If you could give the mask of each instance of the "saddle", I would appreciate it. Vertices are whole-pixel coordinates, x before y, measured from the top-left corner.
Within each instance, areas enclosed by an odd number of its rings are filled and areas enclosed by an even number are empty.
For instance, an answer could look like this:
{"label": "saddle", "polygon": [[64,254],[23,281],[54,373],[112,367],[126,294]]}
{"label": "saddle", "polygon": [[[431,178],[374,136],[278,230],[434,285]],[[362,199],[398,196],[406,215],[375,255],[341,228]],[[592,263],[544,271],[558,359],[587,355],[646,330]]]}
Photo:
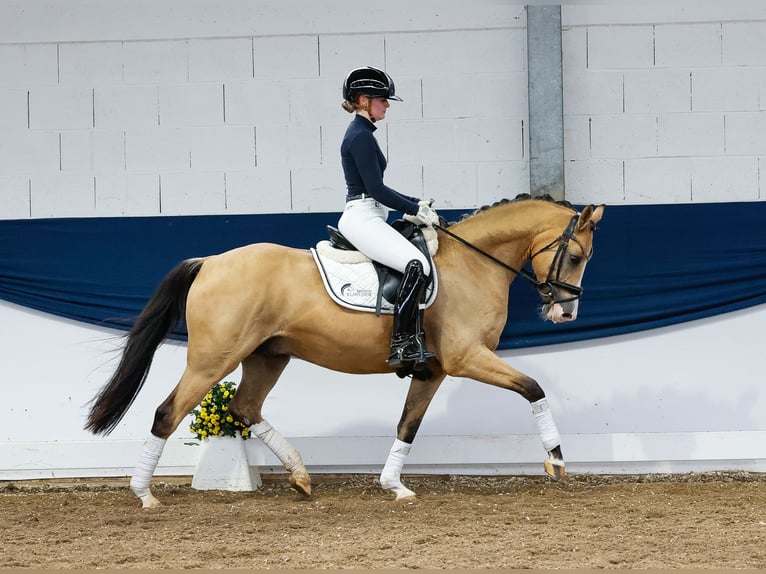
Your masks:
{"label": "saddle", "polygon": [[[318,243],[316,247],[311,249],[328,293],[339,305],[358,310],[374,312],[378,315],[382,313],[392,313],[403,274],[370,259],[355,248],[336,227],[328,225],[327,230],[329,239]],[[433,236],[427,239],[419,225],[406,220],[401,219],[392,222],[391,226],[423,253],[432,262],[432,256],[438,247],[435,232],[429,228],[424,229]],[[436,274],[432,272],[432,278],[426,293],[426,308],[436,296]]]}

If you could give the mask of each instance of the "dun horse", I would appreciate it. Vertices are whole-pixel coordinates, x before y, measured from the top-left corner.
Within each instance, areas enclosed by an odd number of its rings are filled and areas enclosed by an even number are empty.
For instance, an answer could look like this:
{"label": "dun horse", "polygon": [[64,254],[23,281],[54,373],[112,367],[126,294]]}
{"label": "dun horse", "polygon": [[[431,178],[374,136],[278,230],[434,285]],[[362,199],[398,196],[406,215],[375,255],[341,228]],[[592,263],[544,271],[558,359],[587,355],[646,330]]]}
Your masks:
{"label": "dun horse", "polygon": [[[337,371],[359,374],[392,372],[386,362],[392,326],[391,316],[348,310],[329,299],[310,251],[261,242],[216,255],[183,261],[165,277],[129,332],[118,369],[92,402],[86,429],[106,435],[118,424],[144,384],[156,349],[184,315],[188,332],[187,366],[177,386],[157,409],[151,430],[131,480],[131,488],[146,508],[159,504],[149,486],[167,438],[214,385],[242,364],[242,378],[229,412],[272,450],[290,473],[290,482],[297,491],[310,496],[311,480],[298,451],[262,417],[262,405],[292,356]],[[438,296],[426,312],[424,322],[428,347],[436,356],[429,364],[431,378],[412,378],[394,443],[380,477],[381,486],[401,498],[415,495],[400,480],[401,471],[429,403],[446,375],[464,377],[517,392],[530,403],[547,456],[544,470],[558,480],[566,476],[559,435],[544,392],[538,382],[510,366],[494,353],[506,321],[509,285],[519,273],[537,288],[542,299],[542,318],[558,323],[576,319],[583,273],[592,252],[593,232],[605,206],[587,206],[579,214],[567,206],[535,198],[502,202],[481,210],[442,231],[439,248],[434,260],[438,275]],[[522,268],[530,259],[534,275]]]}

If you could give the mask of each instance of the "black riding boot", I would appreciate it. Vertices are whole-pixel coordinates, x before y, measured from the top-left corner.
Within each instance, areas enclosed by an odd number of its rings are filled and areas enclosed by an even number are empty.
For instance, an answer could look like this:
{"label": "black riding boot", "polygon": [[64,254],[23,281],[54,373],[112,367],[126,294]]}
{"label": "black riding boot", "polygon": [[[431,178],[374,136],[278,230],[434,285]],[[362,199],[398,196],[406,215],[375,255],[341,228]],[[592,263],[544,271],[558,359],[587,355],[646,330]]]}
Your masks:
{"label": "black riding boot", "polygon": [[420,261],[414,259],[408,263],[399,289],[397,302],[394,311],[394,322],[390,355],[387,362],[390,366],[398,369],[397,374],[403,377],[413,373],[419,376],[428,372],[425,366],[426,361],[435,355],[426,350],[424,333],[422,324],[424,310],[420,307],[423,301],[428,279],[425,275]]}

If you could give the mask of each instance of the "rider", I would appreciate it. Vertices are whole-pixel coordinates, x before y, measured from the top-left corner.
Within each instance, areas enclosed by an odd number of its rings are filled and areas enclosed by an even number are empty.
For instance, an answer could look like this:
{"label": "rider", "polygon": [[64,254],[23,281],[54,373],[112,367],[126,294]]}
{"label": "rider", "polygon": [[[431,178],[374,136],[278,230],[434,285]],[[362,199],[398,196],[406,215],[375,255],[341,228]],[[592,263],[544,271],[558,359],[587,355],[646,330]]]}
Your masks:
{"label": "rider", "polygon": [[346,131],[341,144],[341,157],[347,189],[346,206],[338,224],[339,230],[357,249],[369,257],[403,274],[394,311],[394,324],[388,365],[398,369],[423,370],[426,361],[434,355],[426,351],[422,323],[424,294],[432,272],[429,259],[386,222],[389,208],[413,216],[424,225],[438,224],[438,216],[428,202],[399,193],[384,184],[382,175],[388,163],[373,134],[376,122],[383,119],[390,104],[389,100],[402,101],[395,93],[394,82],[386,72],[373,67],[353,69],[344,80],[342,106],[348,113],[356,113]]}

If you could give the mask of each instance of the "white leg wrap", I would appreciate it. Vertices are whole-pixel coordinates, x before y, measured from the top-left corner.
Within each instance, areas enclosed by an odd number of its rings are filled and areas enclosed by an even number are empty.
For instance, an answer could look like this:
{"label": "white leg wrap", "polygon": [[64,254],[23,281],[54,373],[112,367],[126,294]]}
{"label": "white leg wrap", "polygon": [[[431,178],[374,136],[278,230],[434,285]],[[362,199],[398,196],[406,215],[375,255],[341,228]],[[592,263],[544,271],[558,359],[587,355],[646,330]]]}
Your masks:
{"label": "white leg wrap", "polygon": [[166,439],[162,439],[150,433],[144,444],[144,449],[138,461],[131,479],[130,484],[131,489],[138,498],[141,499],[144,507],[154,506],[158,503],[151,493],[150,488],[150,482],[158,463],[163,450],[166,443]]}
{"label": "white leg wrap", "polygon": [[305,468],[301,456],[297,450],[278,432],[264,419],[252,427],[252,432],[262,440],[284,465],[285,469],[291,472]]}
{"label": "white leg wrap", "polygon": [[561,444],[560,436],[547,402],[545,397],[535,402],[531,403],[532,412],[535,417],[544,448],[548,452]]}
{"label": "white leg wrap", "polygon": [[400,475],[405,461],[411,450],[411,444],[396,439],[391,449],[379,479],[382,487],[387,490],[392,490],[396,495],[397,500],[408,497],[415,496],[415,493],[407,488],[402,484]]}

